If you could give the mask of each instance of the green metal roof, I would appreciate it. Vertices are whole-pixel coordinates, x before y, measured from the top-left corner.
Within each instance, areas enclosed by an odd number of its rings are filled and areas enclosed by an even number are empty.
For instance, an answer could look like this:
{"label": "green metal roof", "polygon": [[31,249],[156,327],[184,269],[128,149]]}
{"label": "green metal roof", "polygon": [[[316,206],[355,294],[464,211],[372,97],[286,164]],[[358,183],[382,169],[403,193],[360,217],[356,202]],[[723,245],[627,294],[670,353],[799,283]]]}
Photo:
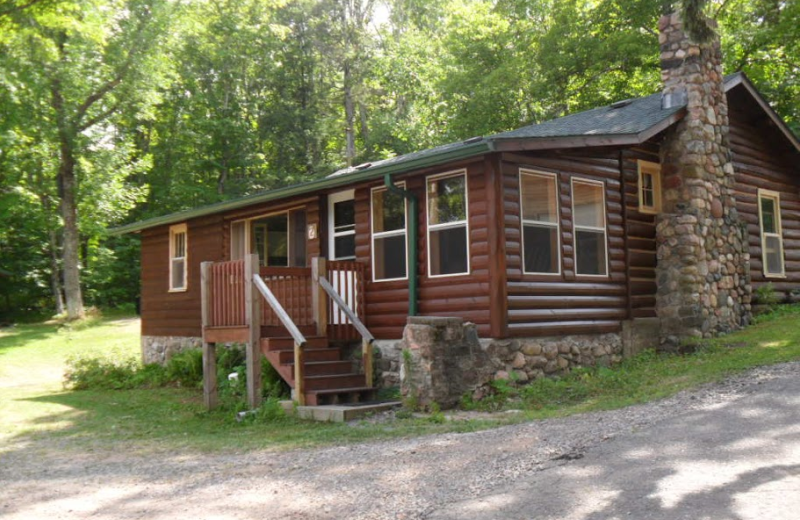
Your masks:
{"label": "green metal roof", "polygon": [[492,143],[484,140],[477,141],[469,140],[462,143],[447,145],[390,159],[377,164],[349,169],[346,174],[333,175],[317,180],[267,191],[238,199],[232,200],[140,221],[113,229],[109,232],[114,235],[136,232],[149,228],[176,223],[203,216],[245,207],[252,205],[306,194],[321,190],[335,188],[359,182],[382,178],[386,174],[399,173],[480,155],[492,151]]}

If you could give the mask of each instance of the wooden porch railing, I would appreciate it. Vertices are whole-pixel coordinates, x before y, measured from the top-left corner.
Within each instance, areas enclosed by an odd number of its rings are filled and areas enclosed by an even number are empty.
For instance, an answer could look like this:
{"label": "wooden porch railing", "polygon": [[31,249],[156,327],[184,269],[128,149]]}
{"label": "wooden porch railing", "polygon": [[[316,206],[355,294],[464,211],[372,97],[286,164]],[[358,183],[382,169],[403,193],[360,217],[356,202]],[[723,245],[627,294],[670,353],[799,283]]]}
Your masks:
{"label": "wooden porch railing", "polygon": [[374,337],[369,331],[347,303],[325,277],[321,275],[318,279],[319,286],[330,298],[333,304],[344,314],[362,337],[362,362],[365,378],[366,386],[372,387],[373,379],[372,344],[374,341]]}
{"label": "wooden porch railing", "polygon": [[[287,314],[297,326],[314,325],[314,319],[312,308],[312,280],[310,268],[287,267],[260,267],[259,274],[276,298],[283,306]],[[282,324],[280,318],[272,308],[265,305],[262,309],[262,325],[269,326],[278,326]]]}
{"label": "wooden porch railing", "polygon": [[[258,406],[260,398],[259,352],[262,326],[284,327],[293,338],[295,345],[295,392],[299,403],[304,405],[303,346],[307,342],[298,327],[316,325],[318,335],[324,336],[333,341],[348,341],[362,339],[363,363],[367,385],[372,387],[372,336],[363,324],[364,315],[365,265],[356,262],[344,261],[327,262],[324,258],[313,258],[312,268],[258,267],[258,255],[249,255],[243,260],[202,264],[202,308],[204,335],[204,391],[209,409],[216,403],[216,384],[214,358],[214,342],[241,341],[247,338],[248,399],[252,407]],[[259,305],[262,296],[269,305]]]}
{"label": "wooden porch railing", "polygon": [[245,298],[245,260],[236,260],[238,261],[221,262],[210,264],[209,278],[207,282],[210,286],[211,296],[209,300],[210,306],[207,326],[216,327],[239,327],[247,325]]}
{"label": "wooden porch railing", "polygon": [[[361,322],[365,321],[365,304],[364,300],[365,286],[365,274],[366,268],[365,264],[353,261],[327,261],[327,278],[331,285],[348,305]],[[328,335],[332,340],[343,341],[354,341],[360,339],[360,334],[343,309],[337,305],[331,297],[328,306]]]}

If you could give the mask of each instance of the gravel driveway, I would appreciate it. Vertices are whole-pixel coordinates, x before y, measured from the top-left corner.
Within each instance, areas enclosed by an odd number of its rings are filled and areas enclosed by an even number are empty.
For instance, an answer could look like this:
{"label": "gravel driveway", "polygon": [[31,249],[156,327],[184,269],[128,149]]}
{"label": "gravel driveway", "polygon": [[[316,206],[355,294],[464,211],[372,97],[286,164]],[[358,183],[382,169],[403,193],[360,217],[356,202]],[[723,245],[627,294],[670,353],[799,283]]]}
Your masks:
{"label": "gravel driveway", "polygon": [[758,393],[764,382],[789,379],[800,382],[800,362],[759,369],[654,403],[617,410],[522,424],[477,433],[437,435],[420,438],[278,453],[268,451],[237,455],[185,455],[161,457],[87,452],[67,460],[51,454],[56,450],[19,449],[0,457],[0,517],[8,519],[113,519],[122,518],[171,519],[181,518],[206,519],[256,518],[261,519],[423,519],[445,506],[486,494],[497,493],[562,466],[576,464],[589,450],[602,448],[611,439],[651,432],[657,445],[659,423],[690,413],[717,408]]}

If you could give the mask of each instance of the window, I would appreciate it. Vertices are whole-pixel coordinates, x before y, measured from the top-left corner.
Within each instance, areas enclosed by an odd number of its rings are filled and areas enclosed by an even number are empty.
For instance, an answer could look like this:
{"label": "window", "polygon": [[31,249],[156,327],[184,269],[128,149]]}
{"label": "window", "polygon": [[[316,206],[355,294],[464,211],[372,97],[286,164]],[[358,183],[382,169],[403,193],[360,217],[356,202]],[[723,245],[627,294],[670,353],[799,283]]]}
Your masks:
{"label": "window", "polygon": [[427,185],[428,263],[430,277],[464,274],[469,273],[468,236],[468,205],[466,171],[453,174],[449,173],[428,177]]}
{"label": "window", "polygon": [[779,193],[766,190],[758,189],[759,214],[762,248],[763,271],[764,277],[785,277],[780,210],[780,200]]}
{"label": "window", "polygon": [[556,175],[522,170],[520,174],[520,198],[522,233],[523,261],[523,272],[531,274],[560,274],[560,240],[558,206],[558,180]]}
{"label": "window", "polygon": [[374,188],[371,193],[372,253],[373,281],[399,280],[407,278],[407,262],[406,203],[404,197],[390,192],[384,188]]}
{"label": "window", "polygon": [[608,271],[605,206],[604,193],[604,182],[572,179],[572,195],[573,217],[575,236],[575,256],[576,274],[581,275],[607,276]]}
{"label": "window", "polygon": [[355,259],[355,215],[354,190],[349,190],[344,192],[336,193],[329,195],[329,216],[330,246],[329,257],[334,260]]}
{"label": "window", "polygon": [[304,267],[306,263],[306,241],[305,237],[306,219],[305,210],[299,209],[231,223],[231,260],[241,260],[245,254],[258,254],[260,266],[281,267]]}
{"label": "window", "polygon": [[170,259],[169,272],[169,291],[185,291],[187,288],[187,224],[179,224],[170,227],[169,236],[169,255]]}
{"label": "window", "polygon": [[639,193],[639,210],[643,213],[658,213],[661,208],[660,164],[654,163],[639,160],[638,163]]}

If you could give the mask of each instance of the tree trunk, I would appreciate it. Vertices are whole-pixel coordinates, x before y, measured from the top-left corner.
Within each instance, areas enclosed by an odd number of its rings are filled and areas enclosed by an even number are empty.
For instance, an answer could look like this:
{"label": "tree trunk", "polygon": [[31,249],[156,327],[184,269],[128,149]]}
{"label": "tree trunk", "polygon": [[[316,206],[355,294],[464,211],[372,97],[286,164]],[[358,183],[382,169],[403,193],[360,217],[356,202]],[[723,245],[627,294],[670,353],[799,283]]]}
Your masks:
{"label": "tree trunk", "polygon": [[84,314],[84,308],[80,283],[79,260],[79,247],[80,243],[78,230],[76,196],[77,186],[75,175],[75,160],[72,148],[67,140],[62,139],[58,176],[59,190],[61,197],[61,213],[64,225],[63,246],[63,261],[64,283],[67,311],[67,318],[71,320],[82,318]]}
{"label": "tree trunk", "polygon": [[352,94],[352,76],[350,63],[346,60],[344,64],[344,91],[345,113],[346,119],[345,123],[346,139],[346,160],[347,166],[352,166],[355,159],[355,111],[354,102]]}
{"label": "tree trunk", "polygon": [[367,147],[367,151],[371,153],[372,151],[370,145],[369,137],[368,114],[367,107],[363,102],[359,101],[360,131],[363,146]]}
{"label": "tree trunk", "polygon": [[56,315],[62,315],[65,311],[64,301],[61,288],[60,271],[58,261],[58,247],[57,234],[54,229],[48,230],[49,239],[51,276],[50,277],[51,288],[53,295]]}

